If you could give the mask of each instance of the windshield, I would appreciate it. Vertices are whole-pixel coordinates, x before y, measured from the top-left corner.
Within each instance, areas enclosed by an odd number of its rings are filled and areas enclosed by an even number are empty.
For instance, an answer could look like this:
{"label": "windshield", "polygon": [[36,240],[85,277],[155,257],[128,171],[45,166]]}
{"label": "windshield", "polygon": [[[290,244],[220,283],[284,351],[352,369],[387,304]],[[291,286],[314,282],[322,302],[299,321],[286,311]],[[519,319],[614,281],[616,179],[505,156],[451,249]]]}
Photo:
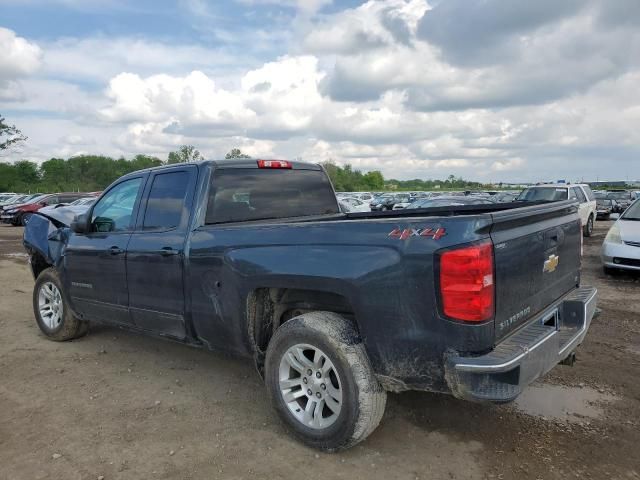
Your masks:
{"label": "windshield", "polygon": [[597,199],[596,203],[598,207],[599,206],[611,206],[613,201],[609,199]]}
{"label": "windshield", "polygon": [[548,187],[532,187],[526,189],[518,196],[517,200],[524,201],[557,201],[566,200],[568,197],[567,188],[559,187],[560,188]]}
{"label": "windshield", "polygon": [[640,221],[640,200],[636,200],[631,206],[630,205],[621,217],[621,219],[625,220]]}
{"label": "windshield", "polygon": [[22,202],[27,203],[36,203],[40,201],[49,196],[48,194],[38,194],[26,198],[22,200],[20,201]]}

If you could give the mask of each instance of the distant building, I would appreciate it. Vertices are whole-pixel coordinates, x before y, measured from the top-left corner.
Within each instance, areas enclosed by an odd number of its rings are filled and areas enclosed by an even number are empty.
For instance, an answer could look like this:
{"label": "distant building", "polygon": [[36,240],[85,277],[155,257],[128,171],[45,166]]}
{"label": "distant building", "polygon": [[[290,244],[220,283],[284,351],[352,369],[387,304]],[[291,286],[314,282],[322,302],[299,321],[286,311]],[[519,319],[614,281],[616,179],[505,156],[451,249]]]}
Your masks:
{"label": "distant building", "polygon": [[603,188],[607,187],[618,188],[625,188],[628,186],[633,186],[638,184],[640,182],[629,182],[620,180],[612,181],[597,181],[587,182],[590,187],[595,188]]}

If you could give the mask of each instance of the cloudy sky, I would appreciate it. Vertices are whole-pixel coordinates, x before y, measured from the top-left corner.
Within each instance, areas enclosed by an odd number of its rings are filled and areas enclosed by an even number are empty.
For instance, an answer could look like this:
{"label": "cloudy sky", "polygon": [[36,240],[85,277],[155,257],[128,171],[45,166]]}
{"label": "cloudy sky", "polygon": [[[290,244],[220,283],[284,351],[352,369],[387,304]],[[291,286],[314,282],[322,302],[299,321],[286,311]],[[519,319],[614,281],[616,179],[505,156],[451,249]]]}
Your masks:
{"label": "cloudy sky", "polygon": [[174,2],[153,0],[0,0],[0,113],[30,136],[25,147],[0,161],[28,158],[36,161],[88,152],[129,156],[139,152],[164,157],[179,144],[194,144],[208,158],[219,158],[235,146],[254,156],[348,163],[363,170],[380,169],[388,178],[441,178],[452,174],[485,181],[529,181],[563,179],[640,179],[640,0],[369,0],[187,0]]}

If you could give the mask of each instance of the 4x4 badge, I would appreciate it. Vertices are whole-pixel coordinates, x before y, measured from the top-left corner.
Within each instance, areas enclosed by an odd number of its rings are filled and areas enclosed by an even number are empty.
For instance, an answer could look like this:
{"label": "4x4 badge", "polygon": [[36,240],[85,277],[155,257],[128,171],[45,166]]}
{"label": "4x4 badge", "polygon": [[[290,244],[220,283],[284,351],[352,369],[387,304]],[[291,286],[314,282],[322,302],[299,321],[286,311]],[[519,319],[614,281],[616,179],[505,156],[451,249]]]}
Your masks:
{"label": "4x4 badge", "polygon": [[394,238],[401,240],[405,240],[409,238],[415,236],[433,238],[431,239],[437,240],[446,235],[446,230],[440,227],[436,228],[427,227],[425,228],[409,228],[401,229],[397,228],[388,234],[389,237]]}

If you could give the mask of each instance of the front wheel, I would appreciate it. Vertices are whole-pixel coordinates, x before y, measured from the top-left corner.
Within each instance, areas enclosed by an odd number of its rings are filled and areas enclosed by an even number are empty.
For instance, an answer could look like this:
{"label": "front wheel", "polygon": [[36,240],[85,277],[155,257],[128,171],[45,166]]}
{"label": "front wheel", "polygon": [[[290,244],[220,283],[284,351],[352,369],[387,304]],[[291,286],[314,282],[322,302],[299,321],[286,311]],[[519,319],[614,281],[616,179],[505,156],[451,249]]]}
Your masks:
{"label": "front wheel", "polygon": [[593,217],[594,216],[590,215],[586,224],[584,227],[584,232],[583,232],[585,237],[589,237],[592,235],[593,231],[594,222]]}
{"label": "front wheel", "polygon": [[329,312],[311,312],[289,320],[276,331],[267,349],[265,371],[266,387],[272,403],[283,423],[294,436],[309,446],[327,451],[345,450],[365,439],[378,425],[383,415],[386,402],[386,393],[376,379],[363,346],[352,324],[337,314]]}
{"label": "front wheel", "polygon": [[55,269],[49,268],[40,273],[35,284],[33,294],[33,305],[36,321],[41,331],[50,339],[56,341],[64,341],[74,339],[85,335],[88,331],[88,322],[79,320],[72,312],[62,292],[62,285]]}

